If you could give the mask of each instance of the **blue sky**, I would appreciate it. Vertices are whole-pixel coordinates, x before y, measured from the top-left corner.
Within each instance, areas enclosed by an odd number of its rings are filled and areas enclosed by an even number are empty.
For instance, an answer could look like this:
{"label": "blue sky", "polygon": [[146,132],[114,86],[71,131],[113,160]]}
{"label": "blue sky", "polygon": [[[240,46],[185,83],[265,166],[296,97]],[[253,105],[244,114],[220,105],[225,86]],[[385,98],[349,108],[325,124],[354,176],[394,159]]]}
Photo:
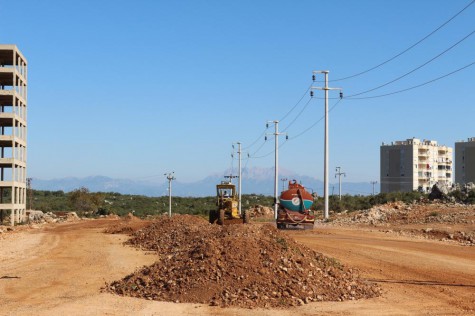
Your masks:
{"label": "blue sky", "polygon": [[[195,181],[215,173],[221,173],[231,166],[231,144],[239,140],[246,148],[264,132],[266,121],[281,119],[297,102],[309,87],[313,70],[330,70],[330,80],[345,77],[368,69],[396,55],[431,32],[467,5],[471,1],[411,0],[391,1],[340,0],[328,1],[144,1],[0,1],[0,43],[17,45],[29,61],[28,165],[30,177],[45,179],[73,176],[82,177],[94,175],[137,179],[149,177],[163,182],[163,173],[174,170],[179,181]],[[434,140],[452,147],[455,141],[474,136],[475,98],[474,89],[475,65],[439,81],[416,89],[382,98],[355,100],[343,99],[330,114],[330,174],[333,179],[335,166],[341,166],[350,182],[379,180],[379,147],[381,143],[414,137]],[[330,86],[343,88],[346,96],[377,87],[402,75],[427,62],[475,30],[475,3],[439,31],[417,46],[393,61],[361,76],[337,82],[330,82]],[[298,138],[291,139],[323,116],[323,100],[315,97],[287,130],[290,139],[279,151],[280,167],[323,179],[323,121]],[[419,70],[389,85],[361,96],[371,96],[401,90],[441,76],[475,61],[475,34]],[[262,136],[248,151],[255,156],[268,156],[243,162],[248,167],[273,167],[273,139],[265,142]],[[281,131],[291,122],[309,100],[306,94],[302,101],[280,124]]]}

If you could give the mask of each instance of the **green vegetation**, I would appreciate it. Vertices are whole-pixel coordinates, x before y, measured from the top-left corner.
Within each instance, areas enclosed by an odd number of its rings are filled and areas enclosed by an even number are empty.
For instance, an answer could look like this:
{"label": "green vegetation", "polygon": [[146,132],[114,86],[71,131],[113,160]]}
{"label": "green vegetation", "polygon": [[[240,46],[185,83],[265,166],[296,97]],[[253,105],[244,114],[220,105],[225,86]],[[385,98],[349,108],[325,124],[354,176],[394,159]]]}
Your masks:
{"label": "green vegetation", "polygon": [[[76,211],[81,216],[93,216],[109,214],[125,215],[130,212],[137,216],[156,215],[167,213],[169,208],[168,203],[168,196],[152,197],[137,195],[128,195],[111,192],[92,193],[86,188],[81,188],[68,193],[61,191],[43,191],[33,190],[33,209],[41,210],[45,212],[56,211]],[[343,195],[341,200],[336,196],[331,196],[329,200],[330,210],[337,212],[368,209],[376,205],[399,201],[410,203],[428,196],[418,192],[411,192],[405,193],[395,192],[393,193],[382,193],[372,196],[352,195]],[[216,208],[216,199],[213,195],[209,197],[172,197],[172,213],[207,216],[209,211]],[[265,206],[272,207],[273,197],[261,195],[252,194],[243,196],[243,210],[258,204]],[[466,194],[462,194],[454,190],[449,196],[460,202],[475,204],[475,191],[471,191]],[[321,196],[312,206],[312,210],[321,211],[324,207],[324,201]]]}
{"label": "green vegetation", "polygon": [[[33,195],[32,208],[38,210],[45,212],[53,212],[76,211],[81,216],[93,216],[110,214],[125,215],[130,212],[137,216],[156,215],[168,213],[169,207],[169,200],[168,196],[154,197],[150,197],[139,195],[129,195],[110,192],[91,193],[87,188],[81,188],[68,193],[61,191],[45,191],[33,190]],[[200,215],[207,216],[209,211],[216,208],[216,199],[213,195],[212,197],[172,197],[172,213]],[[243,208],[247,208],[257,204],[267,206],[272,206],[273,198],[268,196],[251,194],[252,195],[243,195]],[[27,199],[27,208],[29,208],[29,199]]]}

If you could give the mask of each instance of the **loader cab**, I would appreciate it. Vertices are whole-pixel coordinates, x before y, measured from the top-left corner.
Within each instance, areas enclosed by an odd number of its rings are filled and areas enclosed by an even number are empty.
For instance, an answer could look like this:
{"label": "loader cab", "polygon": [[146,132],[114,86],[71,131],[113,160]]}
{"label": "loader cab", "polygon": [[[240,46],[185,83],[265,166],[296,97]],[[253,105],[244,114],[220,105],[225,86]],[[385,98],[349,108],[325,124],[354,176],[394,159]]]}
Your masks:
{"label": "loader cab", "polygon": [[222,183],[217,185],[217,194],[218,204],[223,201],[226,200],[230,199],[232,200],[236,199],[236,189],[234,184],[226,182],[222,182]]}

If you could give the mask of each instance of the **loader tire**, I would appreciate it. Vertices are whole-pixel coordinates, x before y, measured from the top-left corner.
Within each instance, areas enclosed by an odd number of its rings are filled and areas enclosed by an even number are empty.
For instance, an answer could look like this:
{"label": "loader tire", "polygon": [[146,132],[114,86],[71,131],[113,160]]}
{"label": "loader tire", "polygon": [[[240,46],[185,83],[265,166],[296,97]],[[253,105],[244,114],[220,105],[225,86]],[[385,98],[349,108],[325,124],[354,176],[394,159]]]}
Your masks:
{"label": "loader tire", "polygon": [[224,225],[225,217],[225,211],[224,209],[220,209],[219,212],[218,219],[217,223],[220,225]]}
{"label": "loader tire", "polygon": [[250,215],[249,211],[245,210],[243,213],[243,223],[245,224],[249,224],[250,222]]}
{"label": "loader tire", "polygon": [[210,210],[209,213],[209,223],[214,224],[216,223],[217,218],[217,214],[216,210]]}

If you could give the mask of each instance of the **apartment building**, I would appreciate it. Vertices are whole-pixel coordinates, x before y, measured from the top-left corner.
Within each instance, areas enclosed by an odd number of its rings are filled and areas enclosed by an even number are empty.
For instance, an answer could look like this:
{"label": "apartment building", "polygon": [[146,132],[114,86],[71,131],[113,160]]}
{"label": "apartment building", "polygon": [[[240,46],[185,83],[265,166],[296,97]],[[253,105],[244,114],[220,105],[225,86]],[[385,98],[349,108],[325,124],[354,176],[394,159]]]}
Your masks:
{"label": "apartment building", "polygon": [[408,192],[418,190],[425,192],[429,192],[435,183],[452,186],[452,147],[438,145],[436,141],[426,140],[420,140],[416,138],[412,138],[404,141],[398,141],[387,144],[383,143],[380,149],[380,189],[383,193],[400,191],[401,192]]}
{"label": "apartment building", "polygon": [[466,141],[455,142],[455,183],[463,184],[471,182],[475,183],[475,137],[471,137]]}
{"label": "apartment building", "polygon": [[26,161],[27,137],[27,61],[15,45],[0,45],[0,219],[2,223],[6,215],[10,214],[11,225],[21,222],[24,218],[26,211]]}

